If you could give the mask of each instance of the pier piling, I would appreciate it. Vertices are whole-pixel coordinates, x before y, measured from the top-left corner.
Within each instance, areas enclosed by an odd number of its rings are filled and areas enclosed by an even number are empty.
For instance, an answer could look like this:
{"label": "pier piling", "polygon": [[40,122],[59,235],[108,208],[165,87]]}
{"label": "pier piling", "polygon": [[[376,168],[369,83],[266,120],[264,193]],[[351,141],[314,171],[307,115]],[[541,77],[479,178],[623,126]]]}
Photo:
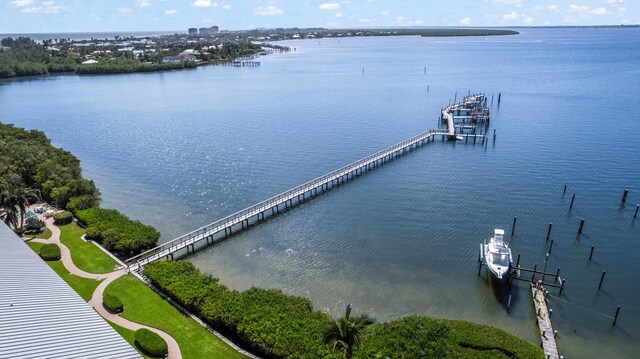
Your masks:
{"label": "pier piling", "polygon": [[621,202],[621,207],[624,207],[626,202],[627,197],[629,190],[630,189],[625,189],[623,195]]}
{"label": "pier piling", "polygon": [[601,290],[604,278],[605,278],[606,272],[607,271],[603,270],[599,284],[598,289],[599,290]]}
{"label": "pier piling", "polygon": [[585,224],[585,220],[586,219],[582,218],[581,217],[579,226],[578,231],[578,235],[581,235],[583,230],[584,222]]}
{"label": "pier piling", "polygon": [[551,239],[551,242],[549,247],[548,254],[551,254],[554,242],[554,239]]}
{"label": "pier piling", "polygon": [[615,326],[617,322],[621,306],[617,306],[612,325],[614,325]]}
{"label": "pier piling", "polygon": [[638,214],[638,212],[640,208],[640,204],[639,204],[637,206],[636,204],[636,209],[635,211],[634,218],[635,220]]}
{"label": "pier piling", "polygon": [[572,199],[571,200],[569,209],[572,209],[574,202],[576,194],[575,193],[572,195]]}
{"label": "pier piling", "polygon": [[593,260],[592,259],[593,254],[594,252],[595,246],[593,245],[592,244],[589,257],[589,261]]}
{"label": "pier piling", "polygon": [[515,231],[516,224],[517,218],[518,217],[514,217],[513,222],[512,228],[511,235],[514,235]]}
{"label": "pier piling", "polygon": [[520,265],[520,254],[518,254],[517,259],[516,267],[519,267]]}
{"label": "pier piling", "polygon": [[567,184],[565,182],[564,186],[563,195],[567,194],[566,193],[567,188]]}
{"label": "pier piling", "polygon": [[562,295],[563,290],[566,280],[567,279],[561,279],[561,284],[559,292],[559,295]]}
{"label": "pier piling", "polygon": [[549,223],[548,226],[548,230],[546,238],[546,241],[548,241],[550,237],[550,235],[552,228],[553,224],[551,223]]}

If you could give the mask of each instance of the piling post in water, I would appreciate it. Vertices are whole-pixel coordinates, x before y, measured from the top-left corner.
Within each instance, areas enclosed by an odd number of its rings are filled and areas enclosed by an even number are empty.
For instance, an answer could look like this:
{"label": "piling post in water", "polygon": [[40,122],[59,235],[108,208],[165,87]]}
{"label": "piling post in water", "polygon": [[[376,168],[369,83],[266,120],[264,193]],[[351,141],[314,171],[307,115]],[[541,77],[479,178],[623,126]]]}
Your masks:
{"label": "piling post in water", "polygon": [[533,272],[532,275],[531,282],[535,281],[534,280],[537,269],[537,262],[534,266]]}
{"label": "piling post in water", "polygon": [[517,221],[517,217],[514,217],[513,222],[512,228],[511,235],[514,235],[515,231],[516,221]]}
{"label": "piling post in water", "polygon": [[493,134],[493,139],[495,143],[496,137],[496,129],[494,129]]}
{"label": "piling post in water", "polygon": [[602,286],[604,278],[605,278],[606,272],[607,271],[603,270],[601,278],[599,283],[598,290],[600,290]]}
{"label": "piling post in water", "polygon": [[564,186],[563,195],[567,194],[566,193],[567,188],[567,184],[565,182]]}
{"label": "piling post in water", "polygon": [[575,193],[572,195],[572,199],[571,200],[569,209],[572,209],[574,202],[576,194]]}
{"label": "piling post in water", "polygon": [[595,246],[593,245],[592,244],[589,257],[589,261],[593,260],[592,259],[593,254],[594,252]]}
{"label": "piling post in water", "polygon": [[549,248],[548,254],[551,254],[554,242],[554,239],[551,239],[551,242]]}
{"label": "piling post in water", "polygon": [[518,254],[517,259],[516,267],[518,267],[519,269],[520,263],[520,254]]}
{"label": "piling post in water", "polygon": [[499,106],[501,99],[501,93],[499,93],[497,103]]}
{"label": "piling post in water", "polygon": [[428,93],[430,89],[430,85],[428,85],[427,90]]}
{"label": "piling post in water", "polygon": [[424,73],[426,76],[426,65],[424,68]]}
{"label": "piling post in water", "polygon": [[458,102],[457,101],[457,91],[454,96],[454,103]]}
{"label": "piling post in water", "polygon": [[561,284],[560,288],[559,295],[562,295],[563,290],[566,280],[567,279],[561,279]]}
{"label": "piling post in water", "polygon": [[491,100],[491,105],[493,105],[494,97],[493,93],[492,95]]}
{"label": "piling post in water", "polygon": [[548,241],[550,237],[550,234],[552,229],[552,225],[554,224],[550,223],[549,222],[547,235],[546,237],[546,241]]}
{"label": "piling post in water", "polygon": [[580,224],[578,230],[578,235],[581,235],[582,233],[583,228],[585,220],[586,219],[582,218],[580,220]]}
{"label": "piling post in water", "polygon": [[625,189],[623,195],[621,202],[621,207],[624,207],[626,202],[627,194],[628,196],[629,189]]}
{"label": "piling post in water", "polygon": [[636,204],[636,209],[635,211],[634,218],[635,220],[638,214],[638,212],[640,208],[640,204],[639,204],[637,206]]}
{"label": "piling post in water", "polygon": [[559,277],[560,269],[560,267],[558,267],[557,270],[555,277],[555,282],[557,282]]}
{"label": "piling post in water", "polygon": [[612,325],[616,325],[620,310],[621,307],[619,306],[617,306]]}

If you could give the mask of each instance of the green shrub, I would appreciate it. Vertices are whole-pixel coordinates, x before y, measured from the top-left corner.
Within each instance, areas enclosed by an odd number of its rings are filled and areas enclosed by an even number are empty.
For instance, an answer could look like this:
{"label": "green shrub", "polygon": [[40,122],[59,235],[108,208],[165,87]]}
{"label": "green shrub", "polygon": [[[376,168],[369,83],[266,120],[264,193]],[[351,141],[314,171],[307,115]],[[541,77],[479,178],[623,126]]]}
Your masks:
{"label": "green shrub", "polygon": [[103,304],[106,309],[113,313],[119,313],[123,312],[124,308],[122,301],[116,296],[112,294],[104,294],[103,297]]}
{"label": "green shrub", "polygon": [[161,337],[157,334],[147,329],[143,329],[136,330],[135,335],[135,344],[140,348],[146,353],[153,356],[158,357],[163,357],[167,356],[168,352],[168,347],[166,341]]}
{"label": "green shrub", "polygon": [[73,213],[77,213],[77,211],[92,208],[99,207],[99,199],[94,195],[88,194],[90,195],[85,195],[77,196],[70,198],[67,203],[66,209]]}
{"label": "green shrub", "polygon": [[212,326],[237,340],[257,354],[267,357],[290,358],[323,358],[332,356],[323,343],[324,330],[332,319],[326,314],[314,309],[310,301],[305,298],[283,294],[280,290],[252,288],[244,292],[233,291],[218,283],[217,279],[202,273],[189,262],[177,261],[157,261],[145,266],[144,273],[154,285],[160,288],[169,296],[195,313]]}
{"label": "green shrub", "polygon": [[47,261],[53,261],[58,260],[61,258],[61,254],[60,249],[57,245],[53,243],[49,243],[42,246],[39,253],[41,257],[42,258]]}
{"label": "green shrub", "polygon": [[[308,299],[283,294],[280,290],[252,288],[243,292],[234,291],[218,283],[217,279],[202,273],[188,261],[156,261],[144,266],[144,275],[157,287],[170,297],[189,309],[214,328],[229,336],[258,355],[270,358],[338,358],[340,354],[331,354],[324,344],[324,332],[331,320],[328,315],[315,310]],[[406,358],[424,357],[429,358],[544,358],[543,352],[533,344],[493,327],[461,321],[456,321],[417,316],[409,316],[391,322],[374,324],[365,331],[361,345],[354,354],[354,358],[373,358],[377,357]]]}
{"label": "green shrub", "polygon": [[73,215],[71,212],[67,211],[57,212],[53,217],[54,219],[54,224],[59,225],[65,225],[71,223],[73,219]]}
{"label": "green shrub", "polygon": [[133,221],[116,210],[110,209],[90,208],[83,210],[77,211],[76,215],[78,219],[87,225],[86,238],[100,243],[110,251],[121,258],[126,259],[154,247],[161,234],[151,226],[145,225],[138,221]]}

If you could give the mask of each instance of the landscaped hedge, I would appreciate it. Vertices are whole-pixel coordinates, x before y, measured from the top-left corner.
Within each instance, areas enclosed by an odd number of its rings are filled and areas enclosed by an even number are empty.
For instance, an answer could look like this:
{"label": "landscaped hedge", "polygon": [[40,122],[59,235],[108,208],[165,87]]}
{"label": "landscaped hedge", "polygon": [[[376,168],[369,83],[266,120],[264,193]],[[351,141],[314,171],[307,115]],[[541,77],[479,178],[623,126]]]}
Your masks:
{"label": "landscaped hedge", "polygon": [[69,199],[67,203],[66,209],[72,212],[72,213],[76,213],[77,211],[92,208],[99,207],[99,199],[92,195],[83,195],[81,196],[76,196]]}
{"label": "landscaped hedge", "polygon": [[67,211],[63,211],[61,212],[55,213],[53,217],[54,219],[54,224],[59,225],[65,225],[71,223],[73,219],[73,215],[71,212]]}
{"label": "landscaped hedge", "polygon": [[286,295],[275,289],[268,290],[253,288],[244,292],[233,291],[218,283],[216,278],[201,273],[189,262],[156,261],[144,267],[144,273],[151,282],[184,306],[214,327],[235,339],[258,355],[270,358],[322,358],[333,357],[325,347],[323,341],[324,330],[332,320],[327,314],[314,310],[310,301],[304,298]]}
{"label": "landscaped hedge", "polygon": [[[280,290],[268,290],[253,288],[244,292],[233,291],[218,283],[217,279],[201,273],[190,262],[178,261],[157,261],[144,266],[144,275],[158,288],[215,328],[239,341],[241,345],[266,358],[339,358],[340,354],[331,354],[323,344],[324,333],[331,318],[327,315],[315,310],[308,299],[283,294]],[[533,344],[493,327],[466,322],[415,316],[410,316],[390,322],[374,324],[365,331],[361,345],[355,352],[355,358],[387,357],[392,358],[451,358],[544,358],[543,352]]]}
{"label": "landscaped hedge", "polygon": [[103,304],[106,309],[113,313],[119,313],[123,312],[124,308],[122,301],[116,296],[112,294],[104,294],[103,297]]}
{"label": "landscaped hedge", "polygon": [[136,330],[135,335],[135,344],[140,348],[146,353],[152,356],[157,357],[166,357],[168,353],[168,347],[166,341],[161,337],[157,334],[147,329],[142,329]]}
{"label": "landscaped hedge", "polygon": [[87,225],[86,238],[100,243],[106,248],[122,259],[127,259],[144,251],[154,247],[161,234],[151,226],[145,225],[138,221],[133,221],[116,210],[96,208],[90,208],[83,210],[77,211],[76,215],[78,219]]}
{"label": "landscaped hedge", "polygon": [[42,258],[47,261],[53,261],[58,260],[61,258],[61,254],[60,249],[57,245],[53,243],[49,243],[42,246],[39,253],[41,257]]}

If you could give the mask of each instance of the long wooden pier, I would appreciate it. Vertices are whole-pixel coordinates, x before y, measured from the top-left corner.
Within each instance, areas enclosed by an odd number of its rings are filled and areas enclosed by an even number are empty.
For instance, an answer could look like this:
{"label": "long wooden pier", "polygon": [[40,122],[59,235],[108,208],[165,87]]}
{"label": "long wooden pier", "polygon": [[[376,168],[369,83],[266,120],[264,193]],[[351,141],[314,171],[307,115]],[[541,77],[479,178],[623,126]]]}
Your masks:
{"label": "long wooden pier", "polygon": [[537,322],[541,337],[541,345],[545,354],[545,358],[550,359],[559,359],[559,354],[555,337],[555,335],[550,318],[550,313],[547,307],[544,292],[544,287],[535,283],[531,283],[530,285]]}
{"label": "long wooden pier", "polygon": [[[126,263],[131,271],[139,272],[143,266],[158,259],[167,258],[173,259],[174,253],[183,250],[194,253],[197,249],[196,244],[205,241],[207,245],[218,242],[232,234],[234,230],[239,231],[246,229],[252,224],[264,221],[266,217],[277,215],[280,211],[293,207],[302,202],[359,176],[423,145],[438,138],[451,140],[462,139],[456,137],[471,137],[485,141],[485,135],[467,134],[462,133],[456,136],[455,125],[452,118],[447,129],[432,129],[373,154],[263,201],[182,236],[151,249],[127,260]],[[469,96],[462,102],[446,108],[450,109],[442,112],[452,116],[453,111],[477,107],[479,103],[486,102],[483,94]]]}

